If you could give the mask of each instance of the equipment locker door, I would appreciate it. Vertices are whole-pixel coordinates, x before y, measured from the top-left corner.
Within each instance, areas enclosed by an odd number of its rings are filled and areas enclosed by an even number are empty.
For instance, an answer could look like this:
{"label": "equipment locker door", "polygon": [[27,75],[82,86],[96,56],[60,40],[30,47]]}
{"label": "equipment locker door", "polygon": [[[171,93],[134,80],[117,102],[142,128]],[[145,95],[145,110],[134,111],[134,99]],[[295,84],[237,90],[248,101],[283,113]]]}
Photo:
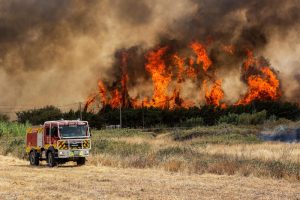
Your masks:
{"label": "equipment locker door", "polygon": [[39,131],[37,135],[37,145],[38,147],[42,147],[43,145],[43,132],[41,131]]}

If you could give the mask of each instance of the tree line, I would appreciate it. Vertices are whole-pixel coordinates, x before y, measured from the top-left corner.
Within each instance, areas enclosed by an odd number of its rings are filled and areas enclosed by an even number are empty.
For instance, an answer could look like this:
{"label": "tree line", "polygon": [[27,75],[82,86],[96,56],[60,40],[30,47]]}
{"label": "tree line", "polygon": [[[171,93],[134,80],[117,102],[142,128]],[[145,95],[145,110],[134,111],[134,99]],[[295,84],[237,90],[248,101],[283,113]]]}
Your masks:
{"label": "tree line", "polygon": [[[296,120],[300,119],[300,109],[298,104],[288,102],[266,101],[255,101],[248,105],[230,106],[224,109],[223,108],[206,105],[201,107],[195,107],[187,109],[179,108],[181,109],[167,110],[152,108],[130,109],[130,108],[122,110],[122,127],[138,128],[141,127],[162,127],[160,126],[171,127],[184,126],[192,122],[199,123],[202,125],[216,125],[222,117],[232,114],[255,113],[263,111],[266,111],[267,118],[273,117],[271,119],[285,118],[291,120]],[[39,125],[48,120],[71,119],[78,119],[80,116],[80,111],[71,110],[67,112],[63,112],[59,109],[53,106],[48,106],[43,108],[24,111],[16,113],[18,122],[23,123],[29,122],[34,125]],[[88,112],[81,113],[83,120],[88,120],[91,127],[99,129],[109,125],[118,125],[120,122],[120,110],[107,106],[96,113]]]}

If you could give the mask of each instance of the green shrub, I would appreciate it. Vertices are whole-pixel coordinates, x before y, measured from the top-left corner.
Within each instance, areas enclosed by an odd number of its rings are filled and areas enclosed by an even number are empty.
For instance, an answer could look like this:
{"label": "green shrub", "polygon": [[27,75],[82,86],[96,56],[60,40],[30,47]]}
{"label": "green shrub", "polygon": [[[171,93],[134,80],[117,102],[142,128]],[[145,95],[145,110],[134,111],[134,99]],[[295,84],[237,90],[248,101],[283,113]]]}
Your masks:
{"label": "green shrub", "polygon": [[46,121],[53,120],[58,120],[63,117],[61,110],[53,106],[46,106],[46,107],[38,109],[34,109],[25,111],[19,112],[16,113],[18,120],[18,122],[22,123],[26,123],[28,120],[31,124],[35,125],[39,125],[42,124]]}
{"label": "green shrub", "polygon": [[217,122],[222,123],[223,123],[239,125],[252,125],[263,124],[267,119],[267,113],[264,109],[263,111],[254,113],[252,114],[246,113],[238,114],[240,115],[236,114],[229,113],[228,115],[220,117],[219,121]]}
{"label": "green shrub", "polygon": [[22,124],[15,122],[6,122],[2,121],[1,123],[0,121],[0,136],[8,135],[9,136],[25,136],[26,132],[26,129],[31,125],[28,123]]}
{"label": "green shrub", "polygon": [[220,117],[219,121],[218,121],[221,125],[221,123],[230,124],[235,124],[236,126],[238,119],[238,114],[230,113],[228,115]]}

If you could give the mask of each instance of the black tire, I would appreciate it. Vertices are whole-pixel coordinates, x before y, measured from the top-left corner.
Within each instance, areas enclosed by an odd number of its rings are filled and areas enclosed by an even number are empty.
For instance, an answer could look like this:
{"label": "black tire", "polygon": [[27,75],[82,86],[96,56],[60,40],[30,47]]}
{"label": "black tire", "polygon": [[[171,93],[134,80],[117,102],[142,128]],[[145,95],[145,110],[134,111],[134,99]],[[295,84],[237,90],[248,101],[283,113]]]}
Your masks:
{"label": "black tire", "polygon": [[54,154],[50,151],[49,153],[48,151],[47,158],[47,162],[49,167],[55,167],[57,165],[57,161],[54,156]]}
{"label": "black tire", "polygon": [[80,157],[80,159],[79,157],[77,161],[76,161],[78,166],[80,166],[85,165],[86,159],[85,157]]}
{"label": "black tire", "polygon": [[34,166],[38,166],[39,164],[39,155],[40,154],[36,153],[36,151],[31,151],[29,155],[29,157],[30,165]]}

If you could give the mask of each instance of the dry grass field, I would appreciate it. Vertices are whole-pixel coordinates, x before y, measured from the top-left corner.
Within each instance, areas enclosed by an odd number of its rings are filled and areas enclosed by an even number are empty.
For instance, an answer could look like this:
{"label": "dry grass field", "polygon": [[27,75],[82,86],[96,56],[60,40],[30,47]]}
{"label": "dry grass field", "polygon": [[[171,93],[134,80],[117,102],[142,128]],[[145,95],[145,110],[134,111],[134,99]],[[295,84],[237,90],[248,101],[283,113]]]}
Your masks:
{"label": "dry grass field", "polygon": [[[163,169],[167,171],[176,172],[203,174],[208,173],[223,175],[234,175],[264,177],[269,177],[279,179],[285,179],[289,181],[300,181],[300,144],[294,143],[270,142],[264,142],[260,140],[253,133],[258,132],[248,127],[227,127],[227,132],[224,132],[225,128],[219,127],[206,127],[182,131],[178,134],[171,131],[156,134],[152,132],[137,132],[135,133],[130,130],[123,130],[122,135],[116,130],[95,132],[94,136],[93,151],[94,155],[90,160],[91,164],[97,166],[107,166],[129,168],[148,168]],[[183,139],[177,140],[178,137]]]}
{"label": "dry grass field", "polygon": [[96,166],[89,164],[80,168],[71,164],[62,167],[49,168],[44,165],[37,167],[33,167],[29,166],[27,161],[7,156],[0,156],[0,199],[105,199],[299,199],[300,195],[299,191],[300,187],[300,183],[268,178],[259,178],[251,176],[248,177],[206,174],[199,175],[195,174],[177,173],[168,172],[158,169],[146,169],[116,168],[100,166]]}
{"label": "dry grass field", "polygon": [[219,125],[210,127],[198,127],[180,130],[169,129],[149,130],[129,129],[93,131],[92,142],[92,154],[89,158],[86,166],[78,167],[71,163],[51,169],[47,167],[45,163],[38,167],[30,167],[24,155],[24,136],[11,137],[4,134],[0,139],[0,154],[6,156],[0,156],[0,199],[129,199],[300,199],[300,143],[262,142],[257,135],[262,128],[255,126],[243,126]]}

